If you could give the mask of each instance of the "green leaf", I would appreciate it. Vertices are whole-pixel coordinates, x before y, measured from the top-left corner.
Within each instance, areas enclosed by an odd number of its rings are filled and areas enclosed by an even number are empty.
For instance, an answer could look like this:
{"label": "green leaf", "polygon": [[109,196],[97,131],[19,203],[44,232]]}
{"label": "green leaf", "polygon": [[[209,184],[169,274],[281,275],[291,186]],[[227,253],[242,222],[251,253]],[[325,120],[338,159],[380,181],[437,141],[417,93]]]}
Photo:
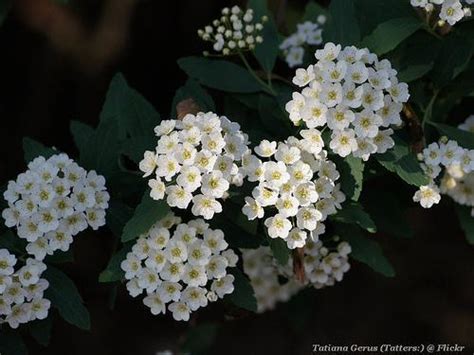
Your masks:
{"label": "green leaf", "polygon": [[102,123],[99,128],[96,129],[94,134],[89,137],[87,144],[81,152],[81,163],[85,169],[93,169],[109,178],[120,172],[119,163],[119,154],[121,146],[118,136],[119,129],[117,121],[111,121],[106,123]]}
{"label": "green leaf", "polygon": [[363,174],[365,165],[362,159],[354,157],[352,155],[342,159],[337,159],[336,162],[338,166],[338,169],[341,175],[341,187],[342,191],[346,194],[346,197],[352,199],[350,200],[357,201],[359,198],[362,190],[363,184]]}
{"label": "green leaf", "polygon": [[418,186],[428,185],[429,179],[424,173],[415,155],[411,151],[406,141],[398,137],[394,136],[395,146],[384,154],[377,154],[376,157],[379,163],[388,170],[395,173],[406,182],[411,185]]}
{"label": "green leaf", "polygon": [[115,75],[109,87],[107,95],[100,117],[99,130],[103,124],[109,126],[111,122],[117,123],[118,128],[117,135],[119,139],[123,139],[128,135],[132,137],[142,136],[154,138],[153,128],[160,122],[160,117],[152,105],[140,94],[135,90],[129,86],[123,75],[120,73]]}
{"label": "green leaf", "polygon": [[247,276],[242,273],[238,268],[231,268],[230,270],[232,275],[235,277],[234,286],[234,290],[231,294],[226,296],[233,304],[239,307],[253,312],[257,312],[257,301],[255,297],[254,291]]}
{"label": "green leaf", "polygon": [[272,134],[277,137],[284,138],[288,137],[288,133],[291,129],[290,121],[286,113],[282,111],[278,102],[275,98],[265,94],[261,94],[260,97],[258,109],[259,111],[260,119],[266,129]]}
{"label": "green leaf", "polygon": [[325,30],[324,35],[326,42],[333,42],[342,46],[353,45],[360,41],[360,28],[356,18],[355,1],[353,0],[332,0],[329,6],[330,20]]}
{"label": "green leaf", "polygon": [[377,26],[375,30],[368,36],[363,39],[361,46],[363,47],[367,47],[378,55],[384,54],[394,49],[403,41],[422,27],[422,22],[413,17],[404,17],[389,20]]}
{"label": "green leaf", "polygon": [[8,329],[3,329],[0,333],[0,354],[5,355],[28,355],[28,351],[26,346],[22,338],[18,332],[14,332]]}
{"label": "green leaf", "polygon": [[182,101],[186,99],[193,99],[199,107],[203,112],[211,111],[215,112],[215,104],[212,98],[204,88],[195,80],[189,77],[184,86],[180,87],[177,91],[173,99],[170,117],[173,118],[177,117],[176,108],[177,104]]}
{"label": "green leaf", "polygon": [[119,251],[112,256],[105,270],[100,273],[99,278],[99,282],[104,283],[114,282],[122,280],[124,277],[124,272],[121,268],[121,262],[125,259],[127,254],[131,249],[135,242],[131,241],[123,245]]}
{"label": "green leaf", "polygon": [[91,137],[95,134],[95,130],[90,126],[86,124],[79,121],[71,121],[70,126],[70,130],[74,140],[74,142],[80,153],[87,149],[87,146]]}
{"label": "green leaf", "polygon": [[227,92],[244,93],[251,93],[261,91],[261,86],[251,74],[244,68],[231,62],[198,57],[186,57],[178,60],[179,67],[189,76],[197,80],[199,83],[208,87]]}
{"label": "green leaf", "polygon": [[47,159],[53,155],[60,153],[52,148],[47,147],[41,143],[34,140],[28,137],[24,137],[23,140],[24,159],[26,163],[28,163],[38,156],[42,156]]}
{"label": "green leaf", "polygon": [[400,71],[398,75],[399,81],[409,83],[422,77],[426,74],[434,67],[434,63],[430,62],[432,63],[421,64],[408,66],[406,69]]}
{"label": "green leaf", "polygon": [[27,243],[26,240],[20,238],[10,230],[7,230],[5,233],[0,236],[0,248],[8,249],[9,251],[14,253],[20,255],[24,254]]}
{"label": "green leaf", "polygon": [[212,323],[203,323],[192,328],[187,332],[186,337],[184,341],[182,350],[187,353],[194,354],[204,354],[209,353],[209,349],[211,348],[215,341],[217,336],[218,326]]}
{"label": "green leaf", "polygon": [[88,311],[83,304],[81,297],[73,281],[63,272],[49,265],[44,274],[45,278],[49,281],[49,287],[45,292],[45,298],[49,299],[53,307],[57,308],[62,318],[69,323],[85,330],[90,330],[90,316]]}
{"label": "green leaf", "polygon": [[461,206],[457,204],[456,205],[456,210],[460,224],[462,228],[465,233],[466,238],[469,243],[469,244],[474,245],[474,218],[471,214],[471,208],[465,206]]}
{"label": "green leaf", "polygon": [[370,216],[363,208],[361,204],[354,202],[350,202],[343,205],[341,210],[340,210],[334,215],[330,218],[336,221],[348,224],[358,224],[358,225],[371,233],[375,233],[377,229],[375,224]]}
{"label": "green leaf", "polygon": [[469,149],[474,149],[474,133],[467,131],[459,129],[455,127],[439,123],[428,122],[435,127],[436,127],[440,134],[446,136],[450,139],[457,141],[458,144],[464,148]]}
{"label": "green leaf", "polygon": [[273,255],[280,265],[287,266],[291,251],[288,248],[286,243],[283,239],[279,238],[270,238],[269,236],[268,240],[270,248],[272,251]]}
{"label": "green leaf", "polygon": [[112,199],[109,204],[106,217],[106,224],[111,230],[115,236],[119,237],[123,234],[123,229],[127,222],[132,218],[134,210],[120,200]]}
{"label": "green leaf", "polygon": [[337,225],[336,230],[340,234],[341,238],[349,243],[352,249],[350,257],[367,265],[377,272],[387,277],[395,277],[395,271],[390,263],[384,255],[380,245],[376,242],[366,237],[359,229],[349,225]]}
{"label": "green leaf", "polygon": [[279,36],[277,28],[272,15],[268,9],[266,0],[249,0],[247,7],[254,10],[254,17],[256,21],[260,22],[263,16],[268,16],[268,21],[264,25],[261,35],[263,38],[263,43],[257,44],[254,53],[256,58],[266,73],[271,73],[274,67],[279,50]]}
{"label": "green leaf", "polygon": [[462,36],[452,35],[445,38],[431,75],[432,79],[438,87],[444,86],[466,69],[473,54],[474,47],[473,47],[472,43],[467,42]]}
{"label": "green leaf", "polygon": [[51,316],[43,320],[37,320],[28,324],[28,330],[31,336],[35,339],[37,343],[45,347],[49,345],[51,334],[52,327],[52,323]]}
{"label": "green leaf", "polygon": [[128,221],[123,229],[122,237],[121,238],[122,242],[126,242],[137,238],[148,231],[154,224],[167,215],[169,211],[169,207],[163,200],[157,201],[153,200],[149,195],[149,189],[144,194],[141,203],[136,208],[132,218]]}

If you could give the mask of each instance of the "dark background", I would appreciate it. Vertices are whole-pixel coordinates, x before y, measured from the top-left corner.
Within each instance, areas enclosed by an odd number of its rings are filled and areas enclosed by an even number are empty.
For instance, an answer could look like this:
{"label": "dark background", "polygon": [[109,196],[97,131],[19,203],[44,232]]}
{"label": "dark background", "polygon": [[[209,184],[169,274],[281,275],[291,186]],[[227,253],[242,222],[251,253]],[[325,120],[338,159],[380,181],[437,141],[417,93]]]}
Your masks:
{"label": "dark background", "polygon": [[[121,20],[130,22],[130,26],[121,26],[122,37],[112,54],[98,59],[79,46],[92,42],[108,8],[106,1],[78,0],[69,8],[69,19],[74,18],[82,27],[82,37],[67,37],[67,21],[58,24],[55,11],[65,11],[49,5],[47,0],[18,0],[0,30],[0,117],[2,123],[0,145],[0,185],[11,179],[25,168],[22,149],[22,136],[29,136],[48,145],[53,145],[74,156],[76,152],[69,131],[69,123],[73,118],[96,126],[109,81],[115,72],[122,71],[129,83],[147,98],[164,117],[168,116],[172,99],[177,88],[185,82],[185,76],[175,64],[181,56],[198,55],[204,48],[197,37],[196,30],[218,16],[220,8],[233,2],[218,0],[138,0]],[[356,262],[341,284],[324,290],[307,292],[288,305],[260,316],[230,312],[221,305],[215,305],[198,313],[191,325],[205,321],[219,322],[217,338],[209,352],[221,354],[310,354],[312,343],[344,345],[354,343],[365,345],[382,344],[454,343],[474,347],[474,261],[472,248],[467,244],[452,211],[443,203],[429,212],[415,208],[406,213],[416,232],[414,239],[397,239],[377,234],[398,275],[388,280]],[[119,288],[114,311],[108,307],[113,287],[97,283],[98,275],[105,266],[110,255],[112,236],[104,232],[82,234],[74,244],[75,263],[66,266],[66,270],[76,282],[92,317],[92,328],[90,332],[78,330],[59,319],[55,319],[51,343],[47,350],[27,339],[32,354],[117,354],[150,355],[165,349],[177,350],[184,339],[189,325],[172,321],[170,316],[153,317],[139,300],[130,299],[123,287]],[[294,12],[303,7],[306,1],[290,1],[287,5]],[[132,0],[110,0],[118,2],[136,2]],[[105,41],[102,45],[109,45],[114,41]]]}

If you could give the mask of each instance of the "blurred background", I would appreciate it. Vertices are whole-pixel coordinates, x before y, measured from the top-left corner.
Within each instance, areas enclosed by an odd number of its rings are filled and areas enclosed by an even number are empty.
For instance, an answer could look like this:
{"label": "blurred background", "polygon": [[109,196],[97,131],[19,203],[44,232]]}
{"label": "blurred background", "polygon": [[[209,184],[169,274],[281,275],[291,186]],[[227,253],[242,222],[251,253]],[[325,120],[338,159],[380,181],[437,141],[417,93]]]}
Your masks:
{"label": "blurred background", "polygon": [[[97,283],[97,279],[110,257],[112,236],[106,231],[81,235],[74,245],[75,263],[64,267],[76,283],[91,314],[92,328],[90,332],[79,330],[56,318],[50,346],[43,349],[30,338],[28,344],[32,354],[116,354],[151,355],[167,349],[177,351],[182,344],[191,341],[187,332],[197,324],[211,324],[211,330],[198,335],[197,342],[203,346],[204,353],[227,354],[311,354],[311,344],[360,345],[383,344],[456,343],[474,348],[474,249],[467,244],[453,211],[442,204],[428,213],[417,208],[405,212],[416,233],[412,239],[399,239],[382,235],[376,235],[397,272],[396,278],[388,279],[355,262],[342,283],[328,289],[306,291],[273,312],[257,315],[228,311],[225,305],[214,305],[202,311],[189,324],[175,323],[168,317],[155,317],[137,300],[131,299],[123,288],[117,289],[115,307],[109,307],[115,292],[112,286]],[[70,0],[16,0],[0,29],[0,117],[3,124],[0,142],[0,185],[15,177],[24,167],[21,137],[29,136],[48,145],[53,145],[74,156],[76,152],[69,131],[69,122],[74,119],[96,126],[110,78],[117,72],[123,72],[129,83],[148,99],[164,118],[168,116],[175,91],[187,79],[175,62],[182,56],[199,55],[204,48],[196,34],[197,29],[212,21],[225,5],[243,5],[244,1],[210,0]],[[307,1],[276,0],[271,2],[282,32],[291,27],[283,18],[296,19]],[[397,182],[385,187],[397,192]]]}

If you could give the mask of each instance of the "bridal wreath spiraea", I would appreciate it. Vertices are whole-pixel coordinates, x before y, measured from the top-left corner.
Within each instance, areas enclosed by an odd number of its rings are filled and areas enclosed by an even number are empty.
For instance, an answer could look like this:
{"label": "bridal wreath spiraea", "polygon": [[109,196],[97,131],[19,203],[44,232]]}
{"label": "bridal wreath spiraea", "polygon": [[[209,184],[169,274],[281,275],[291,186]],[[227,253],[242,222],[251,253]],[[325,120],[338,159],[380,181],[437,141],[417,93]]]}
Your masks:
{"label": "bridal wreath spiraea", "polygon": [[[422,207],[429,208],[438,203],[441,199],[440,192],[449,196],[456,202],[469,207],[474,208],[474,150],[464,148],[458,145],[456,141],[446,139],[446,137],[442,137],[439,142],[432,143],[427,146],[420,155],[421,165],[426,174],[431,180],[429,185],[420,187],[413,197],[414,201],[420,203]],[[474,127],[474,116],[471,116],[462,124],[458,127],[463,130],[472,131]],[[445,171],[441,175],[443,167]]]}
{"label": "bridal wreath spiraea", "polygon": [[322,139],[318,130],[311,129],[301,131],[302,139],[290,137],[284,142],[276,142],[262,141],[254,150],[260,158],[250,152],[243,158],[243,170],[248,180],[257,183],[252,192],[252,196],[245,197],[246,203],[242,210],[249,220],[266,217],[265,224],[269,238],[281,238],[286,241],[288,248],[293,249],[305,246],[308,237],[316,241],[319,235],[324,233],[325,229],[323,222],[329,215],[336,213],[345,197],[336,183],[340,176],[335,164],[327,158],[327,152],[322,150]]}
{"label": "bridal wreath spiraea", "polygon": [[468,5],[474,4],[474,0],[410,0],[411,6],[423,8],[427,12],[438,12],[440,20],[448,22],[451,26],[463,19],[465,17],[471,16],[471,9]]}
{"label": "bridal wreath spiraea", "polygon": [[326,16],[320,15],[317,19],[317,23],[307,21],[303,23],[297,24],[297,31],[288,37],[281,43],[279,47],[283,52],[286,61],[289,67],[293,68],[302,64],[304,59],[306,45],[314,46],[318,46],[323,43],[322,32],[323,31],[321,27],[326,21]]}
{"label": "bridal wreath spiraea", "polygon": [[[350,270],[350,265],[348,261],[348,256],[351,252],[351,246],[346,242],[335,243],[332,241],[327,243],[327,247],[322,241],[315,242],[311,241],[306,244],[304,251],[303,265],[305,273],[305,282],[300,282],[295,278],[293,268],[293,261],[291,257],[287,264],[283,266],[278,264],[272,256],[273,255],[269,247],[263,247],[253,250],[243,250],[242,255],[244,271],[249,277],[257,299],[259,313],[274,308],[277,302],[283,302],[288,300],[303,288],[310,285],[317,289],[333,285],[337,282],[342,281],[345,273]],[[287,282],[280,282],[281,277],[285,278]]]}
{"label": "bridal wreath spiraea", "polygon": [[203,29],[198,30],[199,37],[206,41],[213,43],[213,49],[223,55],[231,55],[243,51],[254,49],[257,44],[263,42],[263,38],[261,35],[263,28],[263,23],[267,20],[266,16],[262,17],[261,22],[255,22],[253,9],[242,10],[238,5],[231,8],[225,8],[221,10],[222,17],[213,21],[212,24],[207,26]]}
{"label": "bridal wreath spiraea", "polygon": [[227,268],[236,266],[238,259],[237,255],[227,246],[222,230],[213,230],[201,219],[193,220],[187,223],[181,223],[181,219],[172,213],[158,222],[145,234],[140,237],[121,265],[127,280],[127,289],[132,297],[136,297],[146,291],[146,296],[142,302],[150,308],[152,314],[166,313],[166,309],[171,310],[174,320],[189,321],[190,313],[234,291],[234,276],[227,273]]}
{"label": "bridal wreath spiraea", "polygon": [[215,214],[222,212],[222,206],[218,200],[225,197],[231,185],[241,186],[243,177],[237,165],[248,148],[248,136],[241,131],[238,124],[230,121],[224,116],[220,117],[210,111],[209,113],[188,114],[181,120],[164,120],[155,128],[155,132],[159,139],[155,151],[146,151],[144,157],[139,166],[145,177],[154,174],[154,178],[149,180],[151,191],[150,195],[154,200],[166,199],[168,206],[185,210],[192,201],[192,213],[196,216],[200,216],[210,220]]}
{"label": "bridal wreath spiraea", "polygon": [[301,68],[297,70],[292,82],[303,89],[293,93],[293,99],[285,105],[290,118],[296,126],[303,123],[307,128],[324,130],[328,128],[331,132],[330,150],[344,158],[351,154],[366,161],[373,153],[383,153],[394,146],[391,127],[402,125],[400,114],[409,97],[408,84],[398,82],[397,71],[392,68],[389,60],[381,60],[367,49],[359,49],[353,46],[342,49],[340,45],[327,43],[323,49],[315,51],[317,62],[305,69]]}
{"label": "bridal wreath spiraea", "polygon": [[88,172],[77,164],[65,154],[58,154],[46,159],[40,156],[36,158],[28,164],[28,170],[17,177],[16,181],[10,181],[3,197],[8,203],[8,207],[1,213],[7,227],[15,227],[19,237],[28,241],[26,251],[38,260],[43,260],[46,255],[52,255],[56,250],[67,251],[73,241],[73,237],[90,226],[95,230],[104,225],[106,212],[110,198],[105,185],[105,178],[92,170]]}
{"label": "bridal wreath spiraea", "polygon": [[5,249],[0,249],[0,323],[6,323],[12,328],[18,328],[19,325],[38,319],[44,319],[48,316],[48,312],[50,307],[50,301],[43,297],[43,293],[49,286],[48,281],[41,278],[42,273],[46,270],[46,265],[40,261],[30,258],[26,259],[24,265],[15,271],[15,267],[18,261],[16,257]]}

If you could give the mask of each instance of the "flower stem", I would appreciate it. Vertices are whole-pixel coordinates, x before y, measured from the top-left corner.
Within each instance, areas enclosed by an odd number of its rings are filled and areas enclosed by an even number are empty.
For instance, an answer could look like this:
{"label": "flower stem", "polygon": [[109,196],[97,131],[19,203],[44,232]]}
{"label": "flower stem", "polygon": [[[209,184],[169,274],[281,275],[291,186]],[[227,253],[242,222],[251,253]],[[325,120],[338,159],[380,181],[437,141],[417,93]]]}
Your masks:
{"label": "flower stem", "polygon": [[276,93],[271,86],[271,83],[270,85],[266,83],[257,75],[248,62],[244,55],[240,50],[238,54],[245,66],[249,72],[257,81],[262,87],[264,90],[266,92],[273,96],[276,96]]}

